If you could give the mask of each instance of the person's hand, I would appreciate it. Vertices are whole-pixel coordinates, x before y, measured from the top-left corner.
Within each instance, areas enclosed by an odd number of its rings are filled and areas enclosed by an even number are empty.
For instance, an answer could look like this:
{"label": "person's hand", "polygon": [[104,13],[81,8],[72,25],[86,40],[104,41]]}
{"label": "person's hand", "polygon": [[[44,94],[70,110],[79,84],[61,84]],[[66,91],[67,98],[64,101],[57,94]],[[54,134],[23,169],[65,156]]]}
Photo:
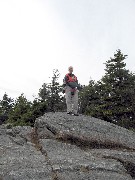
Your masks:
{"label": "person's hand", "polygon": [[83,89],[83,86],[79,84],[78,85],[77,89],[80,91]]}
{"label": "person's hand", "polygon": [[63,89],[62,91],[63,95],[65,93],[65,89]]}

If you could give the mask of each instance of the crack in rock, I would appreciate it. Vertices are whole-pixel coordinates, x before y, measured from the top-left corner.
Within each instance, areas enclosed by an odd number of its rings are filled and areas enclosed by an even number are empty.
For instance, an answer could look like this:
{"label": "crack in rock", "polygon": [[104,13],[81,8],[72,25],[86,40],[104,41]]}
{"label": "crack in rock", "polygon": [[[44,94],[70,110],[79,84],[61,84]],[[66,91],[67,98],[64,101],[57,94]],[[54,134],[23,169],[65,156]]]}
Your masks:
{"label": "crack in rock", "polygon": [[52,164],[49,158],[46,150],[44,149],[43,148],[39,141],[38,134],[37,133],[37,129],[36,128],[32,130],[34,131],[31,133],[31,142],[35,145],[36,149],[40,151],[45,157],[45,158],[47,162],[49,166],[50,164],[51,170],[51,174],[52,180],[58,180],[57,171],[55,170],[54,169]]}
{"label": "crack in rock", "polygon": [[2,157],[0,161],[0,180],[8,180],[15,179],[20,180],[25,179],[29,180],[33,179],[38,180],[38,179],[45,180],[95,180],[114,180],[118,179],[123,180],[131,180],[135,179],[135,133],[107,122],[102,121],[98,119],[85,116],[74,117],[66,115],[66,113],[48,113],[36,120],[34,128],[28,127],[12,127],[11,129],[7,129],[2,126],[0,129],[0,156],[2,153]]}
{"label": "crack in rock", "polygon": [[112,148],[110,149],[120,148],[132,150],[134,149],[135,151],[135,133],[130,131],[126,129],[104,121],[95,118],[91,118],[86,116],[82,116],[78,117],[69,116],[63,113],[48,113],[43,116],[39,118],[35,121],[35,126],[37,129],[38,134],[40,138],[54,138],[69,142],[77,145],[78,146],[85,148]]}
{"label": "crack in rock", "polygon": [[120,164],[121,162],[127,171],[129,175],[130,174],[132,178],[135,178],[135,164],[131,162],[122,160],[122,159],[116,157],[108,156],[103,156],[104,158],[109,159],[114,159],[120,162]]}

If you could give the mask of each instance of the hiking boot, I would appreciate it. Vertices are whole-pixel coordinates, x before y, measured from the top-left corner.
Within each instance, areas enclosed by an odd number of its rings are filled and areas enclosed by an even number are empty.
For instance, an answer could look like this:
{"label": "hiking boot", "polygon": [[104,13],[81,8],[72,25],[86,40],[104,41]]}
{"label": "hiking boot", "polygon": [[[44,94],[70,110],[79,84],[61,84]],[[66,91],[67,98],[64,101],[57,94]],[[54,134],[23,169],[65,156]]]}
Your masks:
{"label": "hiking boot", "polygon": [[68,115],[72,115],[72,112],[67,112]]}
{"label": "hiking boot", "polygon": [[77,112],[76,114],[72,114],[75,116],[79,116],[79,114]]}

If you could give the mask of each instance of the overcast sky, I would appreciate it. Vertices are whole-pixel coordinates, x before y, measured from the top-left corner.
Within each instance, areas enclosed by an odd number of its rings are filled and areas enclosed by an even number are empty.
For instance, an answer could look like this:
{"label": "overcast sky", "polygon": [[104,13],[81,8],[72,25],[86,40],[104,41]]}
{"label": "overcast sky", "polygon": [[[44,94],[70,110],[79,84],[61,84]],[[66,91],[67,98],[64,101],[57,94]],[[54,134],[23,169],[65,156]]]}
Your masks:
{"label": "overcast sky", "polygon": [[59,69],[61,74],[60,81],[62,84],[62,80],[67,71],[68,66],[72,65],[74,68],[74,72],[81,84],[88,84],[90,77],[94,80],[99,80],[104,74],[104,62],[114,55],[117,49],[121,49],[124,54],[128,54],[128,57],[126,61],[128,70],[135,71],[135,0],[0,0],[0,99],[6,91],[9,96],[14,98],[18,96],[23,92],[28,99],[32,99],[33,95],[37,95],[39,89],[44,82],[49,82],[49,78],[52,74],[53,69]]}

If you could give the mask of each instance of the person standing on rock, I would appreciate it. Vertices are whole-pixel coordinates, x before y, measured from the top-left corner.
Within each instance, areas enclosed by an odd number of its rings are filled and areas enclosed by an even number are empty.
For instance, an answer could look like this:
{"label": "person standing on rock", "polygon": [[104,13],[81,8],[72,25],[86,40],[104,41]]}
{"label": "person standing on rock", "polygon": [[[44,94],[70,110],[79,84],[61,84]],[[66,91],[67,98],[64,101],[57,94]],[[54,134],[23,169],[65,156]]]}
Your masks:
{"label": "person standing on rock", "polygon": [[63,81],[63,93],[65,93],[66,100],[67,110],[67,114],[69,114],[77,116],[79,115],[78,112],[78,91],[80,87],[80,84],[79,86],[77,78],[73,73],[73,68],[71,65],[68,69],[69,73],[66,74]]}

